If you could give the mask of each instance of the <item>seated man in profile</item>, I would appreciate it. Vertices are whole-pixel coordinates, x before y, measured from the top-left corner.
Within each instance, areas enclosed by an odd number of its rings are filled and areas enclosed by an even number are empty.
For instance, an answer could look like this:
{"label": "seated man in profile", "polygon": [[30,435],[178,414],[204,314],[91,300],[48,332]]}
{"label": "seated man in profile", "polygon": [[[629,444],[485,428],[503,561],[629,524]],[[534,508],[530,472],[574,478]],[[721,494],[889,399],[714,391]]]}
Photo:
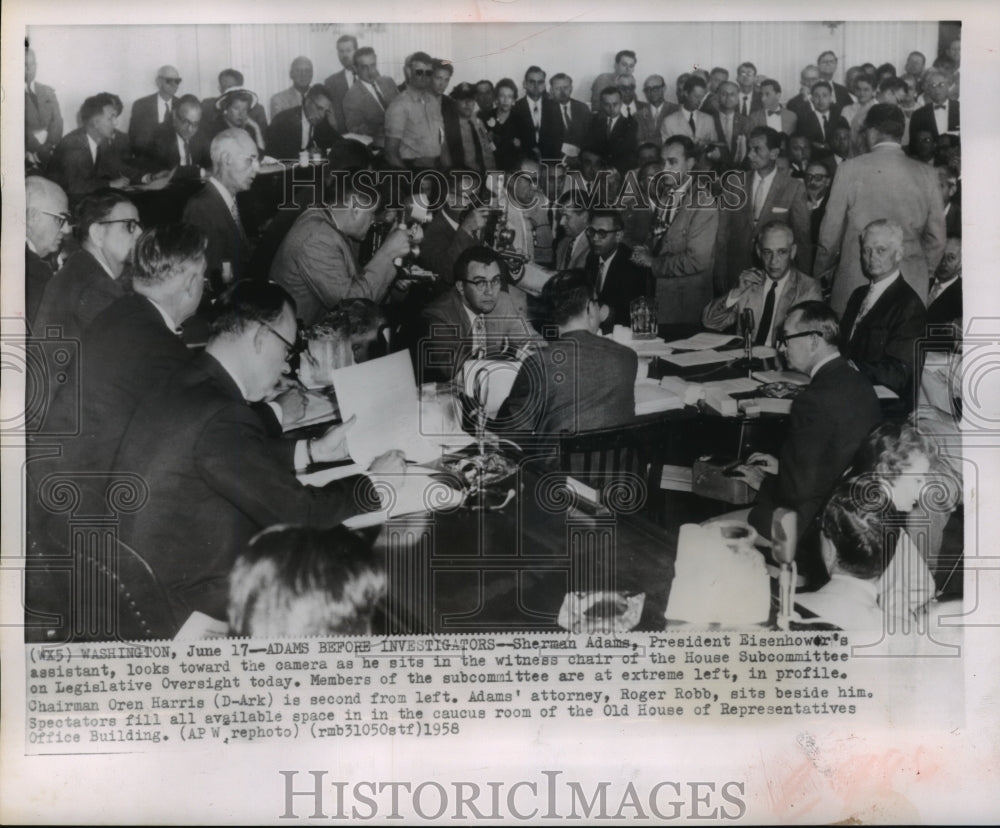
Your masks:
{"label": "seated man in profile", "polygon": [[237,560],[230,576],[228,615],[232,635],[259,638],[296,638],[321,635],[371,635],[374,606],[386,591],[386,576],[381,562],[357,535],[342,527],[323,530],[293,526],[274,526],[256,535]]}
{"label": "seated man in profile", "polygon": [[494,430],[510,433],[529,433],[554,437],[563,432],[572,433],[626,424],[635,417],[635,388],[638,360],[636,351],[597,334],[607,309],[598,303],[595,285],[582,270],[559,272],[545,284],[542,295],[549,307],[550,317],[558,327],[559,338],[529,356],[520,369],[509,396],[500,409],[493,426]]}
{"label": "seated man in profile", "polygon": [[499,258],[491,249],[475,245],[465,250],[456,261],[454,273],[455,286],[423,309],[421,316],[423,336],[416,344],[416,371],[418,384],[430,381],[450,380],[460,372],[465,361],[471,358],[495,358],[514,355],[517,351],[538,338],[526,318],[517,310],[508,293],[504,291]]}
{"label": "seated man in profile", "polygon": [[828,501],[821,517],[821,555],[830,576],[829,582],[815,592],[802,594],[796,597],[797,604],[819,616],[818,620],[829,622],[843,629],[881,629],[885,622],[879,602],[879,581],[886,567],[885,545],[887,528],[883,522],[883,511],[879,506],[864,502],[853,489],[852,482],[848,480],[840,484]]}

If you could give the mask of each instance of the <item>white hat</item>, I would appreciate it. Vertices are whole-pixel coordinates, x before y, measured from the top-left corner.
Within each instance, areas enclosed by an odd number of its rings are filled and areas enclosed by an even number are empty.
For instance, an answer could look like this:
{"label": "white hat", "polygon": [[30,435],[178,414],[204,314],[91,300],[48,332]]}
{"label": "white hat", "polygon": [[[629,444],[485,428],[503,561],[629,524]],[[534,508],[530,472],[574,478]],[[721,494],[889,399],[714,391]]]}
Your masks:
{"label": "white hat", "polygon": [[258,96],[252,91],[242,86],[232,86],[219,96],[215,104],[216,109],[221,111],[226,108],[228,99],[233,93],[242,92],[250,96],[252,100],[250,107],[251,110],[258,105]]}

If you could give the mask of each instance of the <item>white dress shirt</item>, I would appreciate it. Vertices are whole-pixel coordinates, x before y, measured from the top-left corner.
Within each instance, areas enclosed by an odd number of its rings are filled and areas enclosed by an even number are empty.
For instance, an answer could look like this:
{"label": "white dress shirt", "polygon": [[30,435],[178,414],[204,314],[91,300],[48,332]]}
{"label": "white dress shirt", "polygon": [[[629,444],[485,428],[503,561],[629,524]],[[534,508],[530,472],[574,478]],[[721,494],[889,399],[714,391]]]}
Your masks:
{"label": "white dress shirt", "polygon": [[777,168],[774,166],[768,174],[762,177],[758,172],[754,172],[752,183],[751,204],[754,215],[753,217],[756,222],[760,215],[755,207],[759,205],[761,212],[775,177]]}

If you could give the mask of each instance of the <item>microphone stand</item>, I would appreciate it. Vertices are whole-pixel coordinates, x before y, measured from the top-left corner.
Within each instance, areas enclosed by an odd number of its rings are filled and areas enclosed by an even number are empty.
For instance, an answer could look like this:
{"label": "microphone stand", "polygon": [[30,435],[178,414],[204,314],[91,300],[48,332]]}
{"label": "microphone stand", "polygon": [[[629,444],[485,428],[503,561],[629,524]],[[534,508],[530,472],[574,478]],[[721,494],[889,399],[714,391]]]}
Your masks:
{"label": "microphone stand", "polygon": [[794,603],[797,574],[795,559],[797,542],[797,513],[793,510],[779,507],[775,509],[772,518],[772,557],[779,565],[778,589],[779,607],[777,617],[777,625],[780,630],[788,630],[792,621],[801,620],[794,609]]}

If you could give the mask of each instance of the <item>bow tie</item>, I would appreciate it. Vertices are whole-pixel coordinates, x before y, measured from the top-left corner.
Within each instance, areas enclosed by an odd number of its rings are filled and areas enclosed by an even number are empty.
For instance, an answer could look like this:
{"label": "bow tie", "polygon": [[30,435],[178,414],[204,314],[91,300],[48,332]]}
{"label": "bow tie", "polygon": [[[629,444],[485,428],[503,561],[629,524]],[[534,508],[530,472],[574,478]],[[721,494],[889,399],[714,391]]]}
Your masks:
{"label": "bow tie", "polygon": [[948,105],[944,104],[938,104],[934,106],[935,111],[936,110],[946,110]]}
{"label": "bow tie", "polygon": [[767,112],[767,115],[775,115],[780,114],[781,110],[782,112],[782,107],[779,106],[777,109],[773,110]]}

